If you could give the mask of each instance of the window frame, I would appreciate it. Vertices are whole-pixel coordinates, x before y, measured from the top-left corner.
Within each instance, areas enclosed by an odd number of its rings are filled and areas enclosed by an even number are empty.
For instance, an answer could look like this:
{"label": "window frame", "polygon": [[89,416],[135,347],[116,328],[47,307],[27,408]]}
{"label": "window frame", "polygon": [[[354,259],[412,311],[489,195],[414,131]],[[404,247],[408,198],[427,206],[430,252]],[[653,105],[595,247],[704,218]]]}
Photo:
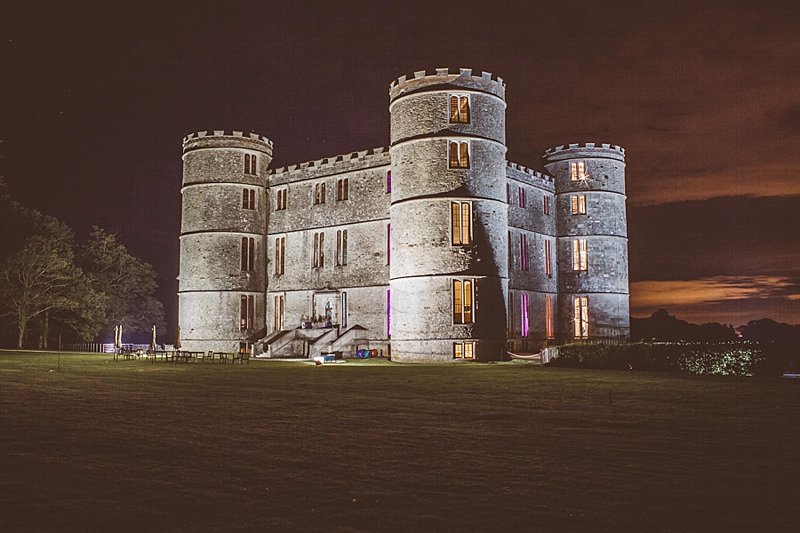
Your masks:
{"label": "window frame", "polygon": [[285,274],[285,244],[286,236],[281,236],[275,238],[275,275],[278,276]]}
{"label": "window frame", "polygon": [[451,246],[471,246],[473,243],[473,203],[470,201],[451,201]]}
{"label": "window frame", "polygon": [[[471,141],[448,140],[448,169],[463,170],[471,168]],[[456,153],[453,152],[455,146]]]}
{"label": "window frame", "polygon": [[255,260],[256,256],[255,245],[255,238],[244,236],[241,237],[240,258],[240,268],[242,272],[255,272]]}
{"label": "window frame", "polygon": [[452,281],[452,310],[453,324],[475,324],[475,278],[459,278]]}
{"label": "window frame", "polygon": [[342,178],[338,178],[337,181],[336,197],[336,201],[342,201],[349,200],[349,178],[346,177]]}
{"label": "window frame", "polygon": [[571,215],[587,215],[587,198],[585,194],[575,194],[570,196],[571,208]]}
{"label": "window frame", "polygon": [[580,161],[576,161],[570,162],[570,177],[571,181],[578,181],[586,179],[588,176],[586,169],[586,162],[582,160]]}
{"label": "window frame", "polygon": [[464,341],[457,341],[453,343],[453,359],[470,360],[475,360],[475,340],[466,340]]}
{"label": "window frame", "polygon": [[337,230],[336,253],[336,266],[346,266],[348,258],[348,229]]}
{"label": "window frame", "polygon": [[314,232],[313,239],[313,247],[312,268],[323,268],[325,256],[324,251],[324,242],[325,232]]}
{"label": "window frame", "polygon": [[326,181],[315,182],[314,187],[313,201],[312,205],[321,205],[326,203]]}
{"label": "window frame", "polygon": [[573,299],[573,330],[574,338],[579,339],[589,339],[589,321],[588,296],[575,296]]}
{"label": "window frame", "polygon": [[449,122],[451,124],[471,124],[471,102],[469,94],[450,93],[448,100]]}
{"label": "window frame", "polygon": [[572,270],[576,272],[584,272],[588,271],[588,246],[587,239],[572,239]]}

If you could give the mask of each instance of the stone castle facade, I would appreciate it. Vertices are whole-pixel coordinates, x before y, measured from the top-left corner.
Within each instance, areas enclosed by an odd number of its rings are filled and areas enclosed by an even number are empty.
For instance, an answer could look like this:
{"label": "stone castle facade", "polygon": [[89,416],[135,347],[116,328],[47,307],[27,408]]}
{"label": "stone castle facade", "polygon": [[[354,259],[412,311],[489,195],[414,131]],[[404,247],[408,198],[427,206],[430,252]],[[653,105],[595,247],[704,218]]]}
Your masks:
{"label": "stone castle facade", "polygon": [[501,358],[507,351],[536,350],[549,343],[628,337],[629,329],[628,265],[624,150],[617,145],[586,143],[551,148],[542,156],[546,174],[506,161],[505,126],[505,83],[489,73],[439,70],[400,77],[389,86],[390,146],[269,170],[273,143],[261,135],[219,131],[193,133],[184,138],[179,288],[179,323],[182,349],[225,351],[253,350],[275,356],[316,354],[340,351],[349,356],[361,349],[376,349],[398,361],[491,360]]}

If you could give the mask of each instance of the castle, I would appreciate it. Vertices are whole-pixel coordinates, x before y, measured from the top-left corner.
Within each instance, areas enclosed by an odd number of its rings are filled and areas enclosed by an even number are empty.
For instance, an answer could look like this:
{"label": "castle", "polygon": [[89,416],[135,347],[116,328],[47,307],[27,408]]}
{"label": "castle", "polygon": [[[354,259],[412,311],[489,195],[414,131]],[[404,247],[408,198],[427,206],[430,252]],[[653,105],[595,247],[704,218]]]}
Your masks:
{"label": "castle", "polygon": [[253,350],[275,356],[343,352],[347,357],[362,349],[376,349],[398,361],[498,360],[509,350],[535,350],[549,343],[628,337],[629,301],[624,149],[615,145],[588,143],[554,147],[543,154],[544,174],[505,160],[505,82],[487,72],[437,70],[400,77],[389,86],[390,146],[268,170],[274,146],[269,139],[253,133],[215,131],[190,134],[183,139],[183,174],[179,280],[179,324],[182,349],[225,351]]}

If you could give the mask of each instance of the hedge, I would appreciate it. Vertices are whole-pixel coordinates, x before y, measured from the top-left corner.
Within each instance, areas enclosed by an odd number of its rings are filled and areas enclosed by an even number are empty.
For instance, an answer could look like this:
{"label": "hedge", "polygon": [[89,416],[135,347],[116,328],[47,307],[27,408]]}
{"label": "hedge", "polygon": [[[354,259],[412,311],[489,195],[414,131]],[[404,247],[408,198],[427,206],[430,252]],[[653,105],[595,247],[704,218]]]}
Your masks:
{"label": "hedge", "polygon": [[629,370],[670,371],[701,375],[776,375],[785,368],[786,358],[783,350],[750,342],[730,342],[728,343],[634,343],[618,345],[586,344],[571,344],[558,347],[558,356],[550,361],[549,366]]}

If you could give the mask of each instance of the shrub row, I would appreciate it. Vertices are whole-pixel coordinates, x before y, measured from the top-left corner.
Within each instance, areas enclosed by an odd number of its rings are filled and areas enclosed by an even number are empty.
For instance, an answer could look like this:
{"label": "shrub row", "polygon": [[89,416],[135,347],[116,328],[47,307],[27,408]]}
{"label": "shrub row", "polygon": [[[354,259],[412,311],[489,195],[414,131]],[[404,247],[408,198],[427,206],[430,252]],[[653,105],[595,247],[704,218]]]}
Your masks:
{"label": "shrub row", "polygon": [[786,368],[788,356],[785,350],[773,345],[761,345],[750,342],[730,342],[728,343],[634,343],[618,345],[586,344],[575,344],[560,346],[558,350],[558,356],[549,362],[550,366],[630,370],[671,371],[693,374],[732,375],[776,375]]}

